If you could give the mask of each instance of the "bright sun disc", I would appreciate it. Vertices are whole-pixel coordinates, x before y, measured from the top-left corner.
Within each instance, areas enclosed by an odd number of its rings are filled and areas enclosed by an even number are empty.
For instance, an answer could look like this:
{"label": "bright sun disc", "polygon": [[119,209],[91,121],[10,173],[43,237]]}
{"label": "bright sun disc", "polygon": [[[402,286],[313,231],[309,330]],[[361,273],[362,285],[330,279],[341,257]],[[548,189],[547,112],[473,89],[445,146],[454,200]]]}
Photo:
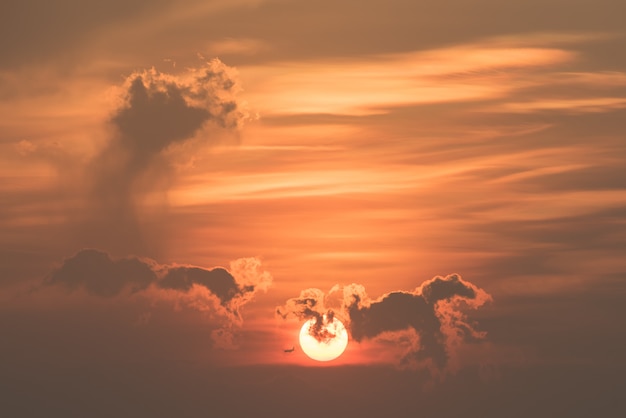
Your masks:
{"label": "bright sun disc", "polygon": [[332,337],[320,340],[311,335],[311,328],[315,323],[315,319],[311,319],[305,322],[300,331],[299,338],[300,345],[304,353],[311,358],[318,361],[329,361],[335,359],[341,355],[347,347],[348,341],[348,335],[343,323],[334,317],[331,322],[327,322],[327,318],[324,314],[323,319],[324,324],[323,327],[324,334]]}

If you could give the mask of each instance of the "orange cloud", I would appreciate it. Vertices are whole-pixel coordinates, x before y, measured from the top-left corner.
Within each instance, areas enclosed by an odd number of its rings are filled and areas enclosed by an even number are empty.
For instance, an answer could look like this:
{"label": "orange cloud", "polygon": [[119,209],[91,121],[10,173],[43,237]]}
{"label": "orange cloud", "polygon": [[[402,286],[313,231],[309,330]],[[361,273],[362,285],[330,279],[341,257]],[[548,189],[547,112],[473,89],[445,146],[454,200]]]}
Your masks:
{"label": "orange cloud", "polygon": [[333,113],[355,115],[379,114],[386,107],[419,104],[491,99],[499,97],[519,86],[513,72],[518,69],[528,69],[567,62],[573,59],[575,53],[555,48],[494,46],[488,43],[476,44],[432,50],[372,57],[368,60],[314,62],[305,64],[288,62],[274,65],[241,68],[242,74],[254,89],[247,92],[248,99],[254,102],[262,116],[284,113]]}

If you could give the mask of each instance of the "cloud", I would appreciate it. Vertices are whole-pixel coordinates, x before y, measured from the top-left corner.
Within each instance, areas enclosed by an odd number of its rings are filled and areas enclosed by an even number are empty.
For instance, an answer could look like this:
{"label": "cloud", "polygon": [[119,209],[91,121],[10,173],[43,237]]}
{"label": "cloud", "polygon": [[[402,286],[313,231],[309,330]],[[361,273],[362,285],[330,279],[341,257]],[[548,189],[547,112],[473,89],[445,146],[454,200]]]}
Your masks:
{"label": "cloud", "polygon": [[319,341],[325,340],[328,336],[326,331],[324,325],[331,323],[334,317],[334,310],[325,308],[324,303],[325,295],[320,289],[307,289],[302,291],[299,297],[290,299],[287,301],[285,306],[276,308],[276,314],[285,319],[292,316],[302,320],[314,319],[309,329],[310,334]]}
{"label": "cloud", "polygon": [[225,268],[216,268],[209,270],[197,267],[173,267],[168,269],[163,279],[159,281],[158,285],[163,288],[184,291],[189,291],[195,284],[203,286],[208,289],[219,298],[222,303],[227,303],[237,296],[250,291],[254,291],[254,286],[249,286],[239,287],[234,278]]}
{"label": "cloud", "polygon": [[221,56],[222,55],[253,55],[258,54],[261,52],[266,52],[271,49],[267,43],[259,39],[249,38],[238,39],[234,38],[226,38],[221,40],[209,43],[208,50],[213,54]]}
{"label": "cloud", "polygon": [[353,339],[357,341],[374,338],[386,332],[415,331],[419,338],[419,345],[411,348],[402,359],[403,363],[409,365],[431,361],[439,370],[445,367],[456,345],[463,341],[482,338],[483,334],[475,330],[471,324],[467,322],[466,317],[461,308],[464,306],[476,309],[490,299],[490,295],[454,274],[444,278],[438,277],[424,283],[413,292],[392,292],[373,302],[360,292],[355,292],[349,289],[345,295],[346,307],[350,321],[350,328]]}
{"label": "cloud", "polygon": [[116,296],[124,290],[134,292],[142,290],[158,280],[155,271],[156,264],[136,258],[129,258],[117,260],[112,260],[107,253],[92,249],[86,249],[65,260],[61,266],[52,272],[46,282],[51,285],[61,285],[71,290],[83,288],[89,293],[97,296],[108,297]]}
{"label": "cloud", "polygon": [[104,252],[94,249],[84,249],[67,259],[47,277],[44,283],[49,286],[59,286],[71,291],[81,289],[94,296],[109,298],[126,296],[136,293],[141,293],[149,298],[172,300],[179,308],[181,303],[188,307],[212,314],[219,319],[220,327],[212,332],[217,346],[233,346],[234,329],[242,324],[241,309],[260,291],[266,291],[273,279],[268,272],[262,270],[260,261],[255,258],[245,258],[231,262],[231,271],[221,267],[217,267],[209,269],[195,266],[162,265],[151,259],[134,257],[114,259]]}
{"label": "cloud", "polygon": [[[159,72],[154,69],[134,73],[128,77],[125,84],[126,96],[124,103],[115,113],[111,121],[119,132],[122,145],[130,150],[135,158],[146,158],[174,143],[187,140],[209,120],[221,126],[231,128],[241,125],[246,115],[240,108],[234,96],[239,89],[233,70],[215,58],[198,68],[189,69],[187,74],[176,76]],[[213,139],[208,137],[209,142]]]}
{"label": "cloud", "polygon": [[407,348],[400,361],[404,367],[429,367],[435,370],[444,370],[462,344],[483,339],[486,334],[477,330],[472,322],[468,321],[466,313],[467,309],[476,309],[491,300],[491,295],[469,282],[465,281],[456,273],[445,277],[436,277],[423,283],[413,291],[396,291],[388,293],[375,300],[370,299],[362,285],[335,286],[326,294],[318,289],[309,289],[302,291],[299,297],[290,299],[276,310],[277,315],[285,319],[292,317],[302,320],[313,319],[318,326],[311,331],[316,338],[321,339],[322,335],[317,335],[314,330],[322,328],[323,315],[337,315],[346,325],[353,340],[357,342],[372,340],[395,342]]}
{"label": "cloud", "polygon": [[126,79],[119,105],[110,118],[110,137],[105,147],[97,154],[86,168],[89,189],[87,217],[81,230],[88,231],[85,238],[93,246],[123,247],[128,252],[136,252],[142,249],[143,242],[140,229],[141,199],[151,193],[156,194],[166,192],[170,184],[171,162],[166,152],[195,138],[200,146],[209,146],[216,143],[224,131],[233,131],[242,126],[248,115],[235,98],[239,88],[234,71],[216,58],[178,75],[167,74],[152,69],[133,73]]}

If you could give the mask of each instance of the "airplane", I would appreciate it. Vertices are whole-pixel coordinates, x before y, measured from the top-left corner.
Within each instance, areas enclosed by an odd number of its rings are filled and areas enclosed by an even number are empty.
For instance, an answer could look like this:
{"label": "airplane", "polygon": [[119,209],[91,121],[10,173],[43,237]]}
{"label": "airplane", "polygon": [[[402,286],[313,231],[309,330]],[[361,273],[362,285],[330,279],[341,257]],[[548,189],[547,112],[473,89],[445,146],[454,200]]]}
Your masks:
{"label": "airplane", "polygon": [[294,351],[295,350],[295,346],[291,346],[293,347],[290,349],[284,349],[285,354],[286,353],[290,353]]}

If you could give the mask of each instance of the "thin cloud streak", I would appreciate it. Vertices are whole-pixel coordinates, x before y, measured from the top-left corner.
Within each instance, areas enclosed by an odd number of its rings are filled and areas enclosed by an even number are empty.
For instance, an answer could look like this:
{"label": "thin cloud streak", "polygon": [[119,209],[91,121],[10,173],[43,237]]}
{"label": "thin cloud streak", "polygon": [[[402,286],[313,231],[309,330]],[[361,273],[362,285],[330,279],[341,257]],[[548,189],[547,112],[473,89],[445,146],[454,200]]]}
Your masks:
{"label": "thin cloud streak", "polygon": [[[513,76],[505,76],[505,71],[539,68],[544,66],[562,64],[570,61],[576,56],[572,51],[550,48],[495,48],[487,43],[386,56],[373,57],[368,61],[314,63],[305,66],[297,63],[283,63],[275,66],[253,67],[241,67],[242,75],[250,74],[248,81],[257,91],[248,94],[250,101],[266,104],[258,111],[264,116],[279,113],[334,113],[352,115],[378,114],[381,108],[388,106],[494,99],[502,96],[523,84]],[[432,84],[432,77],[447,78],[447,83]],[[499,83],[494,83],[494,73],[499,77]]]}
{"label": "thin cloud streak", "polygon": [[548,99],[524,102],[512,102],[501,104],[495,107],[488,109],[491,112],[524,113],[542,111],[564,111],[574,113],[592,113],[605,112],[613,110],[626,108],[626,98],[602,97],[597,98],[575,99]]}

